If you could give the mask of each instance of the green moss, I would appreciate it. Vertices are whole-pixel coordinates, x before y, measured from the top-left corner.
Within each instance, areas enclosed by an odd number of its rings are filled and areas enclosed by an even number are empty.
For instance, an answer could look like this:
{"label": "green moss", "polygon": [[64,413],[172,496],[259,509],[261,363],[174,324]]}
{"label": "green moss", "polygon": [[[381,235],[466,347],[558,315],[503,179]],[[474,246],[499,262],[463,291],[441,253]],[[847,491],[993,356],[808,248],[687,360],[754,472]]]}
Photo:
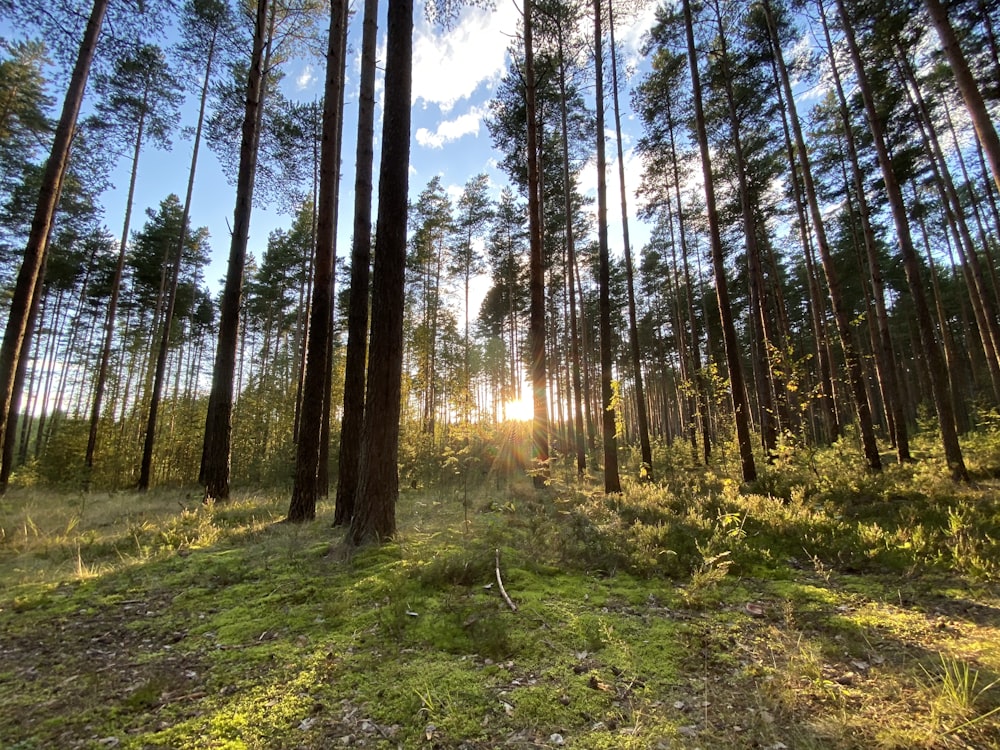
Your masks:
{"label": "green moss", "polygon": [[[628,484],[622,496],[607,497],[570,473],[539,494],[527,482],[475,499],[468,527],[460,503],[446,493],[407,493],[398,506],[401,535],[395,543],[344,554],[325,517],[310,525],[277,524],[288,497],[264,493],[207,509],[179,494],[73,499],[37,495],[0,507],[0,523],[8,535],[0,552],[0,629],[5,635],[5,665],[0,677],[0,735],[24,747],[50,747],[116,735],[124,748],[332,747],[351,735],[356,746],[389,747],[546,744],[554,731],[578,748],[767,747],[793,737],[805,747],[905,746],[898,737],[934,737],[933,697],[920,676],[942,654],[992,675],[1000,670],[993,547],[1000,511],[988,488],[956,488],[926,468],[901,467],[871,478],[843,445],[807,466],[788,456],[787,472],[745,494],[731,477],[690,466],[657,484]],[[962,742],[977,747],[1000,725],[999,715],[963,732]],[[494,577],[497,548],[503,582],[518,611],[503,602]]]}

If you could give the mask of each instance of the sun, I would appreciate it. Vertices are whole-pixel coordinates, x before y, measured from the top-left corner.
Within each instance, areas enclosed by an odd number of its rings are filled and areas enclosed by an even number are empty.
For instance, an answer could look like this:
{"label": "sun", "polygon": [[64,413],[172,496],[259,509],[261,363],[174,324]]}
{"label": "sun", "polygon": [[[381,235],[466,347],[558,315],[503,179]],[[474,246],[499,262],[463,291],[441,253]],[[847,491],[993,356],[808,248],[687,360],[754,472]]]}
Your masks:
{"label": "sun", "polygon": [[507,401],[505,405],[505,409],[506,419],[510,421],[520,421],[525,422],[533,420],[534,408],[532,393],[530,388],[522,387],[521,398]]}

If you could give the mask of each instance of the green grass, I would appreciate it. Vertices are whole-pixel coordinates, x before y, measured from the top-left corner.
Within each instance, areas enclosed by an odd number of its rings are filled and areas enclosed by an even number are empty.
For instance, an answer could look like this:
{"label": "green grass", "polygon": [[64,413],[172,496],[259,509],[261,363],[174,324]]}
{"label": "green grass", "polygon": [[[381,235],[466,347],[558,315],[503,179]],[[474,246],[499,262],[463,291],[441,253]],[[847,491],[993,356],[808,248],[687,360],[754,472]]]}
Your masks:
{"label": "green grass", "polygon": [[[477,488],[470,497],[468,523],[460,496],[447,487],[405,492],[398,505],[399,538],[383,547],[347,551],[327,506],[309,526],[281,524],[288,497],[260,491],[208,508],[183,491],[79,495],[15,489],[0,504],[0,747],[27,748],[557,747],[590,748],[1000,748],[1000,549],[1000,507],[993,440],[978,437],[970,458],[980,483],[957,487],[934,462],[867,474],[845,450],[787,455],[754,486],[741,487],[722,471],[691,467],[675,456],[672,476],[606,498],[595,483],[560,475],[546,491],[533,491],[528,480]],[[497,549],[504,586],[519,609],[507,608],[494,578]]]}

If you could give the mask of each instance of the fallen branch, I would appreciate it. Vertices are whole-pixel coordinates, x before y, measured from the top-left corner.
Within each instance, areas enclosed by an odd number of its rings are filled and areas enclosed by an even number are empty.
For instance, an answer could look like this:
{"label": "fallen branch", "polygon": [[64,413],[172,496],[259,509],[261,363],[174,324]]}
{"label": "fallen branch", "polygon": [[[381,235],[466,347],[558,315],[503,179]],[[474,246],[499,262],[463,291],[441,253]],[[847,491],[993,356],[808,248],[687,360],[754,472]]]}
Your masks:
{"label": "fallen branch", "polygon": [[495,551],[495,571],[497,584],[500,592],[508,606],[515,612],[517,611],[517,607],[508,595],[504,587],[501,577],[499,551],[498,547]]}

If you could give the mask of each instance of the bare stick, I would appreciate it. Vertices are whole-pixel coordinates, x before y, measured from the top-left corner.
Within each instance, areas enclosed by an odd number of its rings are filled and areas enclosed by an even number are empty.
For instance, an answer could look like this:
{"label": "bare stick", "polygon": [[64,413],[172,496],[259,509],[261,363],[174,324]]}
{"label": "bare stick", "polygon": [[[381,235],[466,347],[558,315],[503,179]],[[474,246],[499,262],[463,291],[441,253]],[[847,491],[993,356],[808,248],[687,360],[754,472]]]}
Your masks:
{"label": "bare stick", "polygon": [[496,579],[500,593],[512,611],[517,612],[517,607],[508,595],[505,589],[501,578],[500,567],[499,549],[495,549],[495,567]]}

